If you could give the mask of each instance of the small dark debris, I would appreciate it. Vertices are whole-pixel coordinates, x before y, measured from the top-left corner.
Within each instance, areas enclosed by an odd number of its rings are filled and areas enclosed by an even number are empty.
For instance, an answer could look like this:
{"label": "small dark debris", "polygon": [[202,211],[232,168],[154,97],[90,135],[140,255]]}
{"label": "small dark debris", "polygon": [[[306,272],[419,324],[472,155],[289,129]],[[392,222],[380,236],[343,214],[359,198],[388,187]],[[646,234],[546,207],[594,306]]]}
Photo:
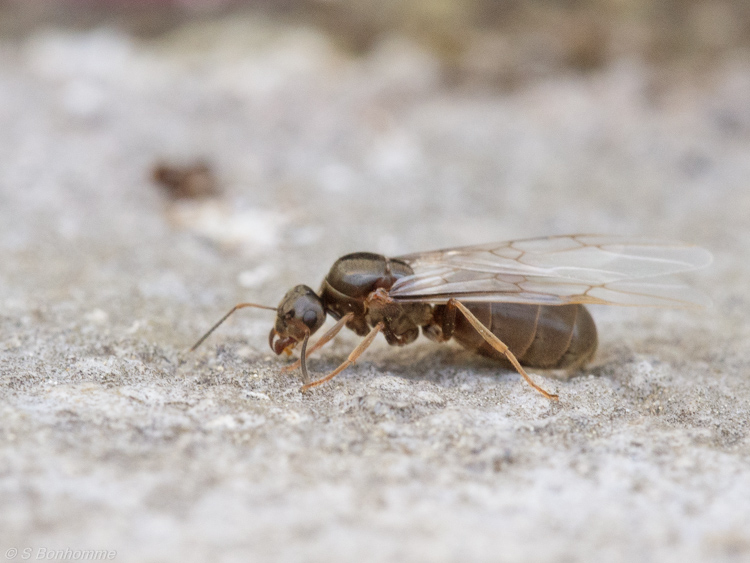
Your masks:
{"label": "small dark debris", "polygon": [[160,186],[171,199],[202,199],[220,196],[220,190],[212,168],[205,161],[198,161],[191,164],[181,165],[176,165],[165,163],[157,163],[152,170],[152,179]]}

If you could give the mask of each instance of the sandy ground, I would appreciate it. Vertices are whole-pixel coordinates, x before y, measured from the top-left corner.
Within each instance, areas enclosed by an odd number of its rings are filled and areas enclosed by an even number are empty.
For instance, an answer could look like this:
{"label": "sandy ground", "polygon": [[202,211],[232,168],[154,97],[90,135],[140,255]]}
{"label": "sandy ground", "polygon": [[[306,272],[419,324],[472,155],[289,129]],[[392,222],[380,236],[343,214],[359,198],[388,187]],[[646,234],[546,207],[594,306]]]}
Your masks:
{"label": "sandy ground", "polygon": [[[700,72],[662,71],[625,59],[601,72],[536,80],[509,94],[448,86],[434,57],[401,38],[385,38],[366,57],[350,57],[313,30],[237,21],[180,31],[149,43],[105,28],[87,33],[44,32],[0,46],[0,546],[8,560],[66,548],[116,551],[116,561],[640,561],[644,562],[739,561],[750,559],[750,369],[748,276],[750,272],[750,65],[744,52]],[[543,380],[562,400],[551,404],[511,373],[458,348],[425,341],[397,350],[379,340],[358,364],[324,387],[302,396],[296,375],[279,373],[284,362],[267,349],[272,313],[251,310],[236,316],[193,355],[184,350],[235,302],[249,300],[274,305],[294,283],[318,284],[336,257],[356,249],[395,254],[454,245],[571,232],[619,233],[683,239],[712,249],[714,265],[687,278],[713,299],[713,307],[702,312],[596,307],[601,347],[592,365],[570,379]],[[149,179],[155,161],[190,162],[198,157],[211,162],[224,194],[216,201],[171,202]],[[349,332],[310,363],[321,374],[343,360],[358,340]]]}

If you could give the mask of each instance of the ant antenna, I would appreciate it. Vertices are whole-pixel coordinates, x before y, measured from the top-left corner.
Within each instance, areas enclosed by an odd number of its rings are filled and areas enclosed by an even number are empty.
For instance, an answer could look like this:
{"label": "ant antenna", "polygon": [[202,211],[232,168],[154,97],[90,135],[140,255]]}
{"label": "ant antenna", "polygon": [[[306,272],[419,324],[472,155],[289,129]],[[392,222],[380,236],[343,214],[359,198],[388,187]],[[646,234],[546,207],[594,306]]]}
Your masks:
{"label": "ant antenna", "polygon": [[252,303],[241,303],[235,306],[212,327],[190,348],[190,352],[194,351],[197,347],[201,345],[212,332],[216,329],[231,315],[237,310],[242,308],[251,307],[275,311],[278,309],[275,308]]}

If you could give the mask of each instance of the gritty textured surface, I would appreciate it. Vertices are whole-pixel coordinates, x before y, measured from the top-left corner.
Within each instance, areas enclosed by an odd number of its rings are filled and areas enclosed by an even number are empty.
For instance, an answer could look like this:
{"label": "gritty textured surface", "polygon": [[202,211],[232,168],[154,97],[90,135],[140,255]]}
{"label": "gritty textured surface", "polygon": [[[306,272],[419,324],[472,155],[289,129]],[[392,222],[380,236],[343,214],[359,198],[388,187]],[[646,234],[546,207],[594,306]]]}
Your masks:
{"label": "gritty textured surface", "polygon": [[[744,52],[700,73],[669,73],[626,60],[590,75],[563,74],[504,94],[448,88],[432,55],[399,38],[385,38],[366,56],[350,58],[313,30],[237,20],[183,30],[149,43],[106,29],[86,33],[40,32],[19,42],[0,42],[0,548],[117,550],[117,561],[713,561],[750,559],[750,448],[748,442],[750,371],[748,276],[750,272],[750,65]],[[316,287],[338,255],[361,249],[396,254],[445,246],[570,232],[603,232],[683,239],[711,248],[716,262],[689,279],[713,298],[714,308],[697,313],[642,309],[594,308],[602,344],[593,364],[571,378],[542,381],[562,399],[551,404],[510,373],[457,347],[421,341],[399,350],[378,341],[357,364],[326,386],[303,396],[295,375],[278,373],[285,360],[272,356],[265,343],[273,314],[249,310],[239,314],[192,355],[184,350],[232,304],[246,299],[273,305],[296,282]],[[212,162],[224,194],[219,201],[170,202],[148,179],[155,161],[190,162],[198,157]],[[316,374],[335,367],[358,342],[352,333],[342,335],[310,364]]]}

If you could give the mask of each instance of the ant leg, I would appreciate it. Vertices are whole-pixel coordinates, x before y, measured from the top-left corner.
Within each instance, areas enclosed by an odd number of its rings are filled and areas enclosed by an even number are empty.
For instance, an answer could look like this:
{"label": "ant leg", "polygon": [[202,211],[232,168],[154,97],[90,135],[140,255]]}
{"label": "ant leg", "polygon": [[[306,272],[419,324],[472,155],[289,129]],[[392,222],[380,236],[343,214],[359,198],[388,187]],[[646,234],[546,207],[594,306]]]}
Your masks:
{"label": "ant leg", "polygon": [[522,375],[528,384],[547,398],[553,400],[558,400],[558,395],[549,393],[532,381],[515,356],[504,343],[476,318],[467,307],[460,302],[452,298],[448,302],[448,307],[455,307],[462,313],[470,324],[475,328],[482,338],[496,350],[505,355],[520,375]]}
{"label": "ant leg", "polygon": [[358,358],[370,345],[379,332],[383,330],[384,326],[384,322],[379,322],[350,354],[346,361],[345,361],[336,369],[324,377],[313,382],[307,383],[300,388],[300,391],[304,392],[311,388],[322,384],[328,381],[337,375],[342,371],[354,363],[355,363]]}
{"label": "ant leg", "polygon": [[[304,355],[306,360],[313,352],[315,352],[331,340],[341,331],[344,326],[354,315],[352,312],[348,313],[338,320],[336,324],[324,334],[320,338]],[[293,363],[282,368],[280,373],[286,373],[294,370],[300,367],[301,361],[301,356],[300,359]]]}
{"label": "ant leg", "polygon": [[271,307],[269,307],[252,303],[241,303],[235,306],[212,327],[191,347],[189,351],[193,351],[204,342],[207,337],[214,331],[232,314],[239,309],[249,307],[259,308],[263,309],[276,311],[278,309]]}
{"label": "ant leg", "polygon": [[430,339],[436,342],[443,343],[449,341],[452,337],[455,331],[456,307],[448,303],[448,304],[435,306],[433,313],[433,318],[430,324],[422,327],[425,335]]}

